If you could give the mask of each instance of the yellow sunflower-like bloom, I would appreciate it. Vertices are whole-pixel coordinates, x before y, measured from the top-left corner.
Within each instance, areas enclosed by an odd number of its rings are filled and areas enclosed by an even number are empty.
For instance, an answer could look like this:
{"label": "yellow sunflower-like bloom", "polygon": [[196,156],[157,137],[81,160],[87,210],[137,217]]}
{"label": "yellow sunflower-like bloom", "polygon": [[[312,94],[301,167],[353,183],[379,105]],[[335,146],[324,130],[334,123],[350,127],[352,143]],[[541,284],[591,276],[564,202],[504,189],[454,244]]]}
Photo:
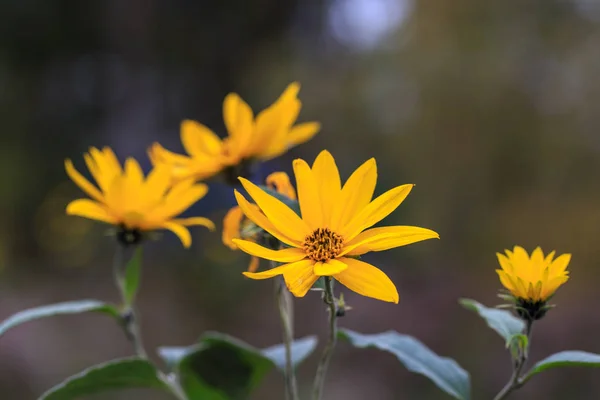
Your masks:
{"label": "yellow sunflower-like bloom", "polygon": [[252,255],[283,263],[284,265],[258,273],[244,272],[245,276],[254,279],[267,279],[282,274],[290,291],[297,297],[304,296],[320,276],[329,276],[359,294],[385,301],[397,303],[400,299],[395,285],[382,271],[370,264],[355,258],[368,252],[385,250],[432,238],[440,238],[436,232],[424,228],[408,226],[392,226],[367,229],[383,219],[398,207],[411,191],[413,185],[401,185],[372,200],[377,178],[376,162],[371,158],[354,172],[342,187],[338,170],[335,161],[329,152],[321,151],[311,168],[304,160],[298,159],[293,162],[294,173],[296,178],[301,217],[283,203],[244,178],[239,179],[262,213],[254,207],[236,190],[235,195],[241,209],[250,220],[290,247],[282,250],[272,250],[247,240],[233,239],[240,249]]}
{"label": "yellow sunflower-like bloom", "polygon": [[[238,246],[234,243],[233,239],[244,239],[256,242],[258,238],[253,233],[244,233],[244,228],[245,222],[252,222],[244,217],[244,214],[239,206],[235,206],[228,211],[223,221],[222,242],[232,250],[237,250]],[[267,186],[281,194],[293,200],[296,200],[296,192],[290,181],[289,176],[283,172],[276,172],[269,175],[266,180]],[[254,272],[258,269],[259,263],[258,257],[252,256],[248,269],[249,272]],[[249,204],[250,207],[254,208],[257,213],[261,211],[255,204]]]}
{"label": "yellow sunflower-like bloom", "polygon": [[165,164],[170,166],[175,180],[191,178],[198,180],[206,179],[222,171],[226,172],[229,179],[235,179],[239,175],[247,175],[249,165],[254,159],[264,161],[274,158],[284,153],[291,147],[307,141],[319,131],[321,125],[315,121],[294,125],[298,117],[302,104],[297,96],[301,86],[295,82],[290,84],[276,102],[261,112],[254,118],[252,108],[238,95],[232,92],[226,96],[223,105],[223,117],[229,136],[222,140],[209,128],[197,122],[189,120],[183,121],[181,127],[181,141],[188,155],[177,154],[167,150],[157,143],[153,144],[149,151],[150,159],[156,164]]}
{"label": "yellow sunflower-like bloom", "polygon": [[553,251],[545,257],[539,246],[532,252],[531,257],[521,246],[515,246],[513,251],[505,250],[506,255],[497,253],[497,257],[502,269],[496,270],[503,286],[511,292],[513,296],[522,302],[537,303],[544,303],[555,293],[558,288],[568,280],[568,271],[566,270],[571,258],[571,254],[564,254],[554,259],[555,252]]}
{"label": "yellow sunflower-like bloom", "polygon": [[106,147],[101,150],[92,147],[84,157],[88,168],[97,185],[93,185],[75,169],[70,159],[65,160],[66,173],[92,199],[78,199],[69,203],[66,208],[67,214],[80,216],[119,226],[119,239],[126,244],[140,241],[142,233],[159,229],[168,229],[177,235],[185,247],[191,246],[191,236],[186,226],[202,225],[214,230],[214,225],[208,218],[198,217],[179,219],[174,218],[204,196],[208,190],[206,184],[196,184],[188,180],[171,186],[170,169],[164,166],[157,166],[145,177],[137,161],[131,157],[127,159],[123,168],[111,149]]}

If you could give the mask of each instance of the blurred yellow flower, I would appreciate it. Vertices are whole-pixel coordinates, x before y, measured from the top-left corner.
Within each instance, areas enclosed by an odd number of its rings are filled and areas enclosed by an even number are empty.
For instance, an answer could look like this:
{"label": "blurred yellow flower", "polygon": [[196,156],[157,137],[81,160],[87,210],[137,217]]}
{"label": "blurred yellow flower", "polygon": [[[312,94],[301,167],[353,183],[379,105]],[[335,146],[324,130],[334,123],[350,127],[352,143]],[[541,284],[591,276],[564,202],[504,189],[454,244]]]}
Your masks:
{"label": "blurred yellow flower", "polygon": [[159,143],[154,143],[148,152],[154,164],[165,164],[170,166],[175,180],[188,179],[203,180],[223,171],[229,181],[235,181],[239,175],[248,176],[250,165],[253,160],[269,160],[286,152],[289,148],[309,140],[320,130],[320,123],[310,122],[294,125],[298,117],[302,105],[297,96],[300,89],[299,83],[295,82],[288,86],[281,96],[272,105],[261,112],[254,118],[252,108],[238,95],[232,92],[226,96],[223,105],[223,116],[228,135],[223,141],[209,128],[197,122],[189,120],[183,121],[181,127],[181,141],[188,155],[177,154],[165,149]]}
{"label": "blurred yellow flower", "polygon": [[[247,231],[243,228],[249,224],[253,225],[251,221],[245,218],[240,206],[235,206],[230,209],[224,218],[223,223],[222,242],[233,250],[237,250],[238,246],[234,243],[233,239],[238,239],[240,238],[257,242],[259,238],[256,234]],[[289,176],[283,172],[276,172],[269,175],[265,181],[268,187],[293,200],[296,200],[296,192],[290,181]],[[248,269],[249,272],[254,272],[258,269],[259,261],[258,257],[252,256]],[[249,206],[255,209],[255,212],[260,212],[260,210],[255,204],[249,204]]]}
{"label": "blurred yellow flower", "polygon": [[411,191],[413,184],[399,186],[372,200],[377,178],[376,162],[371,158],[354,172],[342,187],[338,170],[335,161],[329,152],[321,151],[311,168],[304,160],[296,159],[293,163],[297,186],[301,217],[283,203],[244,178],[239,179],[262,213],[254,207],[236,190],[235,195],[241,209],[250,220],[290,247],[280,250],[269,249],[247,240],[233,239],[240,249],[252,255],[283,263],[284,265],[258,273],[245,272],[244,275],[253,279],[267,279],[282,274],[290,291],[296,296],[303,297],[320,276],[331,276],[350,289],[362,295],[395,303],[400,299],[394,283],[379,269],[354,257],[373,251],[385,250],[432,238],[440,238],[436,232],[424,228],[408,226],[392,226],[367,229],[383,219],[398,207]]}
{"label": "blurred yellow flower", "polygon": [[568,273],[566,269],[571,259],[571,254],[564,254],[554,259],[555,251],[545,256],[539,246],[532,252],[531,257],[521,246],[515,246],[513,251],[505,250],[506,255],[497,253],[497,257],[502,269],[496,270],[503,286],[507,289],[519,300],[532,303],[546,302],[555,292],[558,288],[568,280]]}
{"label": "blurred yellow flower", "polygon": [[202,225],[214,230],[214,225],[208,218],[198,217],[179,219],[174,218],[204,196],[208,190],[206,184],[195,184],[189,180],[171,186],[170,169],[164,166],[156,166],[146,178],[137,161],[128,157],[123,170],[113,151],[107,147],[100,150],[93,147],[84,156],[88,168],[97,185],[93,185],[75,169],[70,159],[65,160],[66,171],[70,178],[93,199],[78,199],[69,203],[66,209],[67,214],[80,216],[119,226],[119,239],[126,244],[132,244],[140,240],[144,232],[160,229],[170,230],[177,235],[185,247],[191,246],[191,236],[186,226]]}

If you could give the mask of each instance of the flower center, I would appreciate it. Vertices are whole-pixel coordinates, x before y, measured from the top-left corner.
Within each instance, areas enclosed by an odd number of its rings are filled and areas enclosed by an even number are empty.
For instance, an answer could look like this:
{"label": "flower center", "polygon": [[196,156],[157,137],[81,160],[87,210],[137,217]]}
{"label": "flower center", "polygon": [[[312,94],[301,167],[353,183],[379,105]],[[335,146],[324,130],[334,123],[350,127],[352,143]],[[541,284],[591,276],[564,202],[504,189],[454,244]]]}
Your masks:
{"label": "flower center", "polygon": [[126,247],[131,245],[135,245],[140,243],[143,238],[143,234],[141,230],[137,228],[128,228],[122,223],[117,230],[117,239],[120,244]]}
{"label": "flower center", "polygon": [[319,228],[310,235],[305,238],[303,246],[305,251],[310,259],[317,262],[324,262],[333,259],[341,252],[343,245],[343,240],[341,236],[335,233],[328,228]]}

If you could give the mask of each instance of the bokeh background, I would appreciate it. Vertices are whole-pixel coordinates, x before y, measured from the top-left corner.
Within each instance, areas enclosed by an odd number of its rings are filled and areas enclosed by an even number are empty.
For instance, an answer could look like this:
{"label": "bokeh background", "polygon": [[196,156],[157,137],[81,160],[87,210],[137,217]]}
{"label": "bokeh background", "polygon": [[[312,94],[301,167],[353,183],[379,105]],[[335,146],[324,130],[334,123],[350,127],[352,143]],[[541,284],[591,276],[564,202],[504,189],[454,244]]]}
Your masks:
{"label": "bokeh background", "polygon": [[[459,297],[473,297],[488,305],[498,304],[495,252],[514,245],[573,253],[571,281],[553,298],[558,306],[535,327],[532,360],[566,348],[600,352],[598,302],[600,215],[600,2],[591,0],[549,0],[533,2],[378,0],[77,1],[5,0],[0,5],[0,318],[45,303],[87,298],[118,301],[110,267],[113,245],[103,225],[63,214],[66,203],[82,194],[64,173],[63,160],[70,156],[83,171],[82,153],[90,146],[111,145],[120,157],[136,156],[148,170],[146,147],[157,140],[172,150],[181,150],[178,125],[183,118],[197,119],[223,134],[221,103],[227,92],[238,92],[257,110],[269,105],[293,79],[302,82],[302,121],[321,120],[324,129],[311,141],[260,168],[258,181],[276,168],[289,171],[293,157],[313,159],[323,147],[334,153],[344,177],[365,160],[375,155],[379,168],[378,193],[405,182],[418,184],[404,204],[385,221],[389,224],[417,225],[437,230],[442,238],[367,256],[367,260],[383,268],[397,284],[402,298],[397,306],[344,293],[353,309],[339,324],[368,334],[390,329],[414,335],[440,354],[454,358],[472,374],[475,399],[491,398],[509,377],[511,365],[501,339],[473,314],[456,304]],[[227,332],[261,348],[281,341],[271,281],[248,281],[241,276],[249,257],[222,246],[219,234],[195,228],[191,250],[184,250],[172,234],[147,246],[140,302],[146,346],[192,344],[206,329]],[[131,348],[118,327],[105,316],[65,316],[29,323],[11,331],[0,340],[0,398],[10,400],[30,400],[66,377],[96,363],[131,354]],[[391,355],[338,344],[325,392],[327,399],[364,400],[449,399],[424,378],[407,372]],[[545,372],[512,397],[516,399],[600,399],[599,371],[574,369]],[[296,301],[296,336],[326,333],[326,317],[318,294]],[[212,183],[209,195],[189,212],[220,221],[233,199],[230,187]],[[275,400],[283,398],[282,379],[273,371],[252,398]],[[167,399],[163,394],[140,390],[94,397],[100,399]],[[310,384],[318,357],[314,355],[298,370],[301,383]]]}

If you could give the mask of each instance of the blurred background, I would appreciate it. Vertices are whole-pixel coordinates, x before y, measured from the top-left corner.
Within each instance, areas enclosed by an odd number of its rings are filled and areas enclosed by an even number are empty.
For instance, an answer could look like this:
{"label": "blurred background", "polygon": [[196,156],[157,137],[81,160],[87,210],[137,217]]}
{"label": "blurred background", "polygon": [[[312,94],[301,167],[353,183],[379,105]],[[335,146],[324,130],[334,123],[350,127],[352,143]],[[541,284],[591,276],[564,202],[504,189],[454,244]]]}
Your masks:
{"label": "blurred background", "polygon": [[[87,297],[117,302],[111,267],[113,244],[103,225],[63,214],[66,203],[82,194],[64,173],[63,160],[68,157],[85,173],[82,154],[90,146],[112,146],[120,157],[136,156],[148,170],[146,148],[154,141],[180,152],[179,125],[184,117],[199,120],[223,135],[222,100],[231,90],[240,94],[257,111],[269,105],[294,79],[302,82],[300,121],[318,120],[324,130],[311,141],[262,166],[257,181],[276,169],[290,170],[293,157],[313,159],[323,147],[334,153],[344,179],[361,163],[374,155],[379,165],[378,193],[405,182],[418,184],[403,205],[384,221],[388,224],[418,225],[436,230],[442,238],[367,256],[366,260],[380,266],[399,287],[400,305],[378,302],[344,291],[351,310],[339,325],[369,334],[390,329],[416,336],[440,355],[452,357],[471,372],[475,399],[491,398],[509,378],[511,363],[500,338],[475,315],[457,305],[460,297],[475,298],[489,306],[499,304],[495,252],[517,245],[573,253],[571,279],[553,299],[558,306],[536,325],[532,360],[566,348],[600,352],[598,302],[600,215],[600,2],[592,0],[549,0],[534,2],[364,0],[90,1],[6,0],[0,6],[0,320],[24,308]],[[139,304],[146,344],[151,351],[160,345],[192,345],[204,330],[221,330],[260,348],[281,342],[272,281],[250,281],[241,277],[250,257],[222,246],[219,234],[193,227],[193,247],[186,251],[170,232],[147,246]],[[61,316],[23,325],[9,332],[0,341],[0,398],[12,400],[31,400],[63,379],[93,364],[131,354],[131,347],[113,321],[98,315]],[[340,342],[334,357],[325,394],[327,399],[364,400],[449,399],[425,378],[407,372],[393,356],[373,350],[358,350]],[[588,368],[544,372],[510,398],[600,399],[599,372]],[[296,301],[296,335],[326,334],[326,315],[317,293]],[[233,199],[230,187],[212,183],[209,195],[188,212],[209,217],[219,223]],[[252,399],[283,399],[283,379],[272,371]],[[168,399],[164,394],[141,390],[93,397],[99,399]],[[309,386],[319,356],[315,354],[299,368],[299,381]]]}

